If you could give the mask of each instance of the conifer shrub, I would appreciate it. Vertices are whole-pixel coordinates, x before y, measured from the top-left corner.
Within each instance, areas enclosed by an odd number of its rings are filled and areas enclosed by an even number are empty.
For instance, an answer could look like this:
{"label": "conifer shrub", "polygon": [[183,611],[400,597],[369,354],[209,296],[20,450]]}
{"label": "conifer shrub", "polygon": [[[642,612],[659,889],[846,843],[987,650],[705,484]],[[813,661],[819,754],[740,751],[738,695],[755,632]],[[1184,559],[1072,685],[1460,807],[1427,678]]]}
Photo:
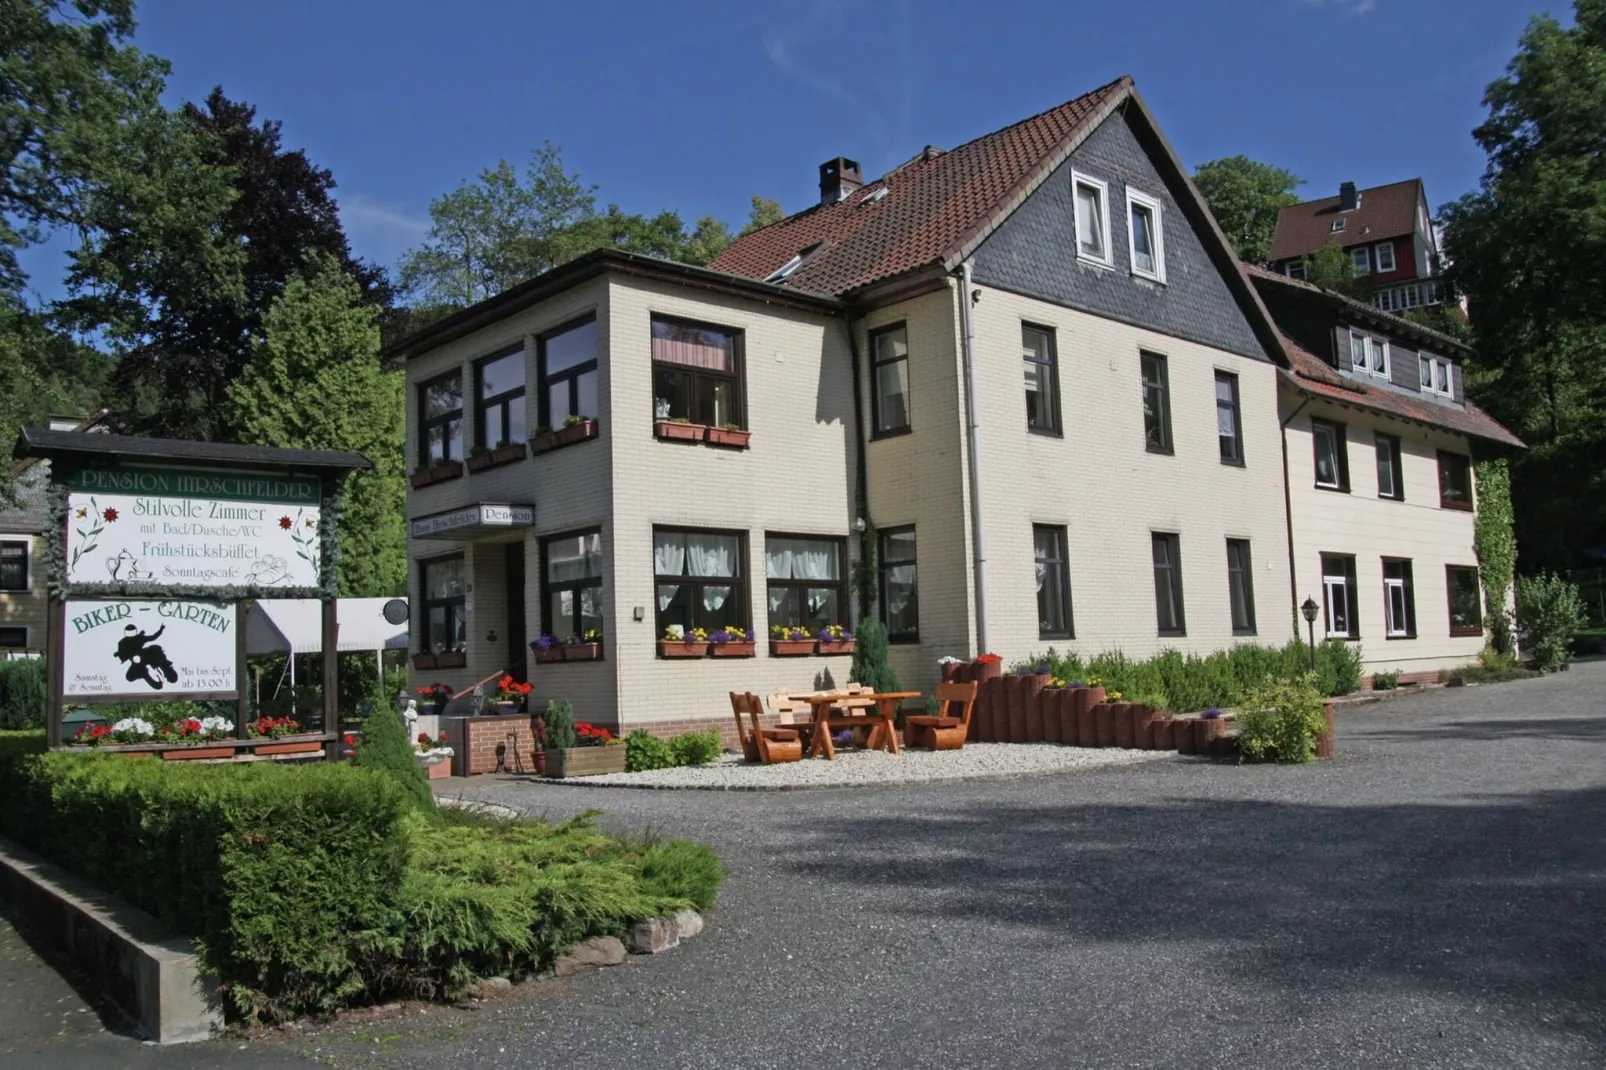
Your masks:
{"label": "conifer shrub", "polygon": [[850,674],[851,680],[879,692],[900,690],[896,675],[890,663],[887,633],[883,624],[873,617],[860,621],[856,634],[857,640],[851,663]]}
{"label": "conifer shrub", "polygon": [[549,701],[543,717],[545,728],[547,749],[569,749],[578,745],[578,740],[572,706],[567,700],[554,699]]}
{"label": "conifer shrub", "polygon": [[46,698],[45,662],[43,658],[0,661],[0,730],[23,730],[44,727]]}
{"label": "conifer shrub", "polygon": [[434,816],[438,809],[425,772],[417,759],[404,722],[395,710],[384,708],[375,711],[365,722],[362,736],[356,748],[354,762],[360,767],[378,772],[393,779],[401,789],[411,805],[421,813]]}

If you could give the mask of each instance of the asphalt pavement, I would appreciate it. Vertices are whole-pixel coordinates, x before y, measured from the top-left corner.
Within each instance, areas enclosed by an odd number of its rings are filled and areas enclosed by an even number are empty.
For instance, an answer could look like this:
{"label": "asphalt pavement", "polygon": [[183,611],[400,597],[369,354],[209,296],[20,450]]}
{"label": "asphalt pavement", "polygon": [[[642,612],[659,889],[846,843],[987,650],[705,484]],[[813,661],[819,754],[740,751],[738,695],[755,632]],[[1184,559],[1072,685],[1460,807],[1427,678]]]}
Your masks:
{"label": "asphalt pavement", "polygon": [[[329,1025],[252,1041],[155,1050],[109,1033],[0,929],[0,1061],[9,1066],[246,1066],[803,1068],[890,1067],[1591,1068],[1606,1066],[1606,949],[1598,937],[1606,890],[1606,662],[1538,680],[1420,694],[1340,712],[1338,758],[1309,767],[1245,766],[1188,758],[1006,782],[770,794],[625,791],[477,777],[463,792],[553,818],[601,807],[614,826],[705,840],[718,848],[731,873],[705,934],[672,952],[566,980],[523,985],[497,1003]],[[67,1052],[94,1053],[94,1062],[63,1060]]]}

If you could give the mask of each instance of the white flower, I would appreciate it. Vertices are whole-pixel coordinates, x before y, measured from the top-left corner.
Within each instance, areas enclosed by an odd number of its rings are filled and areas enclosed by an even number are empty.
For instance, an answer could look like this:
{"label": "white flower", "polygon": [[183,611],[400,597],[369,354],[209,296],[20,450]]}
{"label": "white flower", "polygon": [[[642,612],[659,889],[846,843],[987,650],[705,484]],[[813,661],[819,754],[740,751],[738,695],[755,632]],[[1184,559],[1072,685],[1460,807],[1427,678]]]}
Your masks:
{"label": "white flower", "polygon": [[210,716],[200,719],[200,725],[203,732],[214,732],[225,733],[232,732],[235,727],[232,722],[220,716]]}
{"label": "white flower", "polygon": [[136,733],[148,737],[154,735],[154,728],[150,722],[140,718],[125,718],[112,725],[113,732],[120,733]]}

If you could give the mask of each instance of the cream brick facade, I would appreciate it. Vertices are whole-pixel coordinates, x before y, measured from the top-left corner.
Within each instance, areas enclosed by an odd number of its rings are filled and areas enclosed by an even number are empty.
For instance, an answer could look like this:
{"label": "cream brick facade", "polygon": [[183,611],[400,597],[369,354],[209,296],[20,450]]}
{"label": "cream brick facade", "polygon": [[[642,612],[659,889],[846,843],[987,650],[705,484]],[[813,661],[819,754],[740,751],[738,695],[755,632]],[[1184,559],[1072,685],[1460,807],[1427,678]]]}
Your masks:
{"label": "cream brick facade", "polygon": [[[1437,454],[1440,450],[1467,455],[1472,452],[1465,437],[1304,396],[1285,388],[1281,399],[1287,431],[1292,536],[1298,601],[1310,597],[1323,604],[1322,554],[1354,555],[1358,593],[1359,646],[1368,672],[1428,673],[1473,662],[1484,645],[1484,636],[1450,636],[1446,565],[1477,567],[1473,545],[1474,513],[1440,507]],[[1387,639],[1382,564],[1384,556],[1411,560],[1417,632],[1412,638]],[[1317,488],[1315,482],[1311,419],[1330,420],[1345,425],[1350,488],[1348,493]],[[1378,497],[1375,436],[1379,432],[1401,439],[1403,502]],[[1316,622],[1318,641],[1323,637],[1324,617]]]}
{"label": "cream brick facade", "polygon": [[22,591],[0,590],[0,628],[27,628],[26,643],[20,647],[0,647],[0,658],[10,651],[24,650],[41,653],[47,645],[47,585],[42,563],[44,539],[34,533],[0,531],[0,543],[25,543],[28,547],[28,589]]}

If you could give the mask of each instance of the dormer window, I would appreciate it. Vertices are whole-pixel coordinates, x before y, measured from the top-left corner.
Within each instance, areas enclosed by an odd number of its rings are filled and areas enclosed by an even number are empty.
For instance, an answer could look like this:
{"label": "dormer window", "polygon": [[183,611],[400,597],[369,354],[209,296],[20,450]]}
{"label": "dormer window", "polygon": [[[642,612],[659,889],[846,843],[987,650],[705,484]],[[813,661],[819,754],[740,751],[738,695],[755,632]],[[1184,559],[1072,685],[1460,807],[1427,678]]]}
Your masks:
{"label": "dormer window", "polygon": [[1106,182],[1085,175],[1073,174],[1075,232],[1078,258],[1105,266],[1111,266],[1112,260],[1109,238],[1108,190]]}
{"label": "dormer window", "polygon": [[765,282],[778,282],[785,279],[797,270],[813,252],[817,250],[822,243],[817,242],[803,249],[780,268],[766,277]]}
{"label": "dormer window", "polygon": [[1364,246],[1350,250],[1353,271],[1356,276],[1363,276],[1370,273],[1370,260],[1368,248]]}
{"label": "dormer window", "polygon": [[1127,194],[1130,221],[1129,246],[1131,269],[1133,274],[1159,282],[1165,282],[1165,273],[1161,205],[1155,198],[1128,187]]}
{"label": "dormer window", "polygon": [[1451,362],[1442,358],[1437,358],[1427,354],[1422,354],[1419,359],[1422,392],[1438,394],[1447,397],[1453,397]]}
{"label": "dormer window", "polygon": [[1346,229],[1347,223],[1347,218],[1340,216],[1333,220],[1331,227],[1331,232],[1336,233],[1342,232]]}
{"label": "dormer window", "polygon": [[1389,348],[1386,340],[1351,331],[1349,336],[1350,359],[1352,370],[1358,374],[1368,374],[1387,379],[1389,374],[1388,364]]}

